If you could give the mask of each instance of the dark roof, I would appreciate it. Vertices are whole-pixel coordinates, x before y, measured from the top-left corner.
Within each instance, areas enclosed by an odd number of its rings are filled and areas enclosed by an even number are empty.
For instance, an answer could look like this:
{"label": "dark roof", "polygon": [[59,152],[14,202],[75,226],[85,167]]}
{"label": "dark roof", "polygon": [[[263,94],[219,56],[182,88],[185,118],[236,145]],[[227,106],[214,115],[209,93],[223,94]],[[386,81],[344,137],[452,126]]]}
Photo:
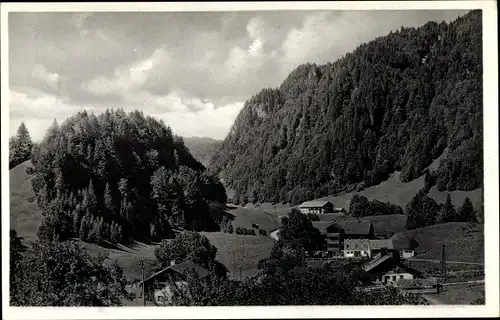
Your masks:
{"label": "dark roof", "polygon": [[343,221],[340,223],[344,230],[346,235],[353,234],[363,234],[367,235],[370,233],[370,229],[372,225],[371,221],[363,221],[359,220],[357,221]]}
{"label": "dark roof", "polygon": [[365,239],[347,239],[345,240],[344,241],[344,249],[347,250],[367,250],[370,248],[369,245],[369,240]]}
{"label": "dark roof", "polygon": [[323,207],[328,204],[331,205],[333,204],[329,201],[323,200],[317,200],[315,201],[310,201],[304,202],[298,206],[300,207],[298,208],[310,208]]}
{"label": "dark roof", "polygon": [[378,250],[384,248],[390,249],[394,249],[393,246],[393,241],[390,239],[378,239],[376,240],[369,240],[370,249],[373,250]]}
{"label": "dark roof", "polygon": [[337,226],[337,228],[342,229],[343,229],[342,225],[339,223],[335,221],[312,221],[312,223],[313,227],[314,227],[320,231],[320,233],[324,235],[328,233],[327,230],[329,227],[333,226]]}
{"label": "dark roof", "polygon": [[143,281],[147,282],[161,275],[170,270],[178,273],[184,276],[187,276],[190,270],[194,270],[194,271],[200,279],[210,275],[211,272],[189,260],[181,263],[172,265],[165,268],[157,272]]}
{"label": "dark roof", "polygon": [[380,265],[384,262],[390,259],[392,259],[392,256],[390,255],[386,255],[382,256],[380,255],[376,255],[378,256],[374,259],[364,264],[363,267],[364,271],[368,272]]}

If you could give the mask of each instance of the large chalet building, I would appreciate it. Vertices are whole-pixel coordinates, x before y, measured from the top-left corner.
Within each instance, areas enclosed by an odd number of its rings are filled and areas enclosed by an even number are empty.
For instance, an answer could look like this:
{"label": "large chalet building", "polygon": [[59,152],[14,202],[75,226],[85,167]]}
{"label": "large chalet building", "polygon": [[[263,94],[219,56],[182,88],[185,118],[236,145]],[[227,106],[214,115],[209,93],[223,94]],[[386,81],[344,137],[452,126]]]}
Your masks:
{"label": "large chalet building", "polygon": [[321,221],[313,222],[313,226],[317,228],[323,236],[326,245],[326,249],[328,256],[337,256],[344,255],[344,241],[357,239],[370,240],[375,239],[375,234],[373,224],[369,221],[355,220],[357,221]]}

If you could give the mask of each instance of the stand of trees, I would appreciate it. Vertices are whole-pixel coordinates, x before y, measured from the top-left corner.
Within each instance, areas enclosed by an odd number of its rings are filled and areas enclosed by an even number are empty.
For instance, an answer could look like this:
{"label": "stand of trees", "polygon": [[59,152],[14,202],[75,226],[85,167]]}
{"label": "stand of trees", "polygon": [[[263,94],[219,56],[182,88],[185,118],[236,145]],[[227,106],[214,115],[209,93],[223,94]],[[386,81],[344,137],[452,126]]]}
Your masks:
{"label": "stand of trees", "polygon": [[448,193],[445,203],[440,205],[422,191],[420,191],[407,205],[405,209],[406,213],[408,216],[406,228],[408,230],[430,226],[438,223],[455,222],[478,222],[477,217],[478,213],[474,208],[471,201],[467,196],[464,200],[463,205],[456,210],[451,201],[450,195]]}
{"label": "stand of trees", "polygon": [[110,266],[104,265],[105,255],[96,257],[89,256],[79,244],[70,240],[61,242],[34,242],[30,249],[26,250],[16,232],[11,229],[10,236],[10,305],[18,306],[120,306],[126,297],[125,285],[126,281],[123,275],[123,271],[116,262]]}
{"label": "stand of trees", "polygon": [[184,145],[182,138],[174,135],[164,123],[137,111],[127,114],[122,110],[107,110],[99,116],[82,112],[66,120],[61,126],[55,121],[48,130],[42,142],[34,147],[31,156],[34,167],[33,188],[45,218],[39,230],[39,237],[49,240],[55,239],[62,241],[76,236],[85,241],[98,243],[105,241],[124,243],[134,239],[158,240],[173,236],[173,229],[218,230],[218,219],[211,215],[209,203],[214,202],[225,204],[227,200],[224,187],[215,176],[208,173],[200,163],[193,158]]}
{"label": "stand of trees", "polygon": [[31,152],[33,147],[33,143],[30,136],[26,126],[22,121],[17,131],[17,135],[9,140],[9,169],[10,169],[27,160],[30,158]]}
{"label": "stand of trees", "polygon": [[349,207],[349,214],[354,217],[374,216],[381,215],[389,215],[404,214],[403,210],[400,206],[387,202],[387,203],[374,199],[370,201],[364,196],[362,195],[355,194],[351,199]]}
{"label": "stand of trees", "polygon": [[335,62],[324,65],[309,64],[301,65],[286,78],[279,88],[263,90],[247,101],[220,149],[212,159],[211,169],[221,175],[225,183],[235,191],[234,203],[259,202],[285,202],[294,204],[343,191],[349,192],[383,182],[393,172],[400,171],[402,181],[409,181],[422,175],[427,167],[447,148],[449,154],[436,171],[435,178],[427,180],[427,184],[436,184],[439,190],[472,190],[481,187],[483,182],[482,85],[482,19],[480,10],[475,10],[448,24],[430,22],[419,28],[403,28],[365,44]]}

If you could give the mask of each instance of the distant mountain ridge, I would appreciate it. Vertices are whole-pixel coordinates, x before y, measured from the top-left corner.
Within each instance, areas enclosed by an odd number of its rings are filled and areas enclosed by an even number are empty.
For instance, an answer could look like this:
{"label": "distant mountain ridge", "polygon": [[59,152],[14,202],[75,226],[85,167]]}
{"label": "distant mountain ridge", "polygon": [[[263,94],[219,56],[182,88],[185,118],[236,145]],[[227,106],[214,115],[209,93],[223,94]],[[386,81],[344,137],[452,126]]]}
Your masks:
{"label": "distant mountain ridge", "polygon": [[364,44],[335,62],[324,65],[308,64],[301,65],[288,76],[279,88],[263,90],[247,101],[218,152],[213,157],[210,169],[219,175],[226,186],[234,190],[235,203],[256,202],[286,202],[294,204],[344,191],[349,192],[379,184],[396,171],[400,172],[401,181],[407,182],[423,175],[431,163],[447,149],[447,155],[433,171],[434,179],[430,179],[440,191],[473,190],[482,187],[483,176],[482,93],[482,19],[480,10],[475,10],[449,23],[430,22],[419,28],[404,28]]}
{"label": "distant mountain ridge", "polygon": [[217,151],[221,146],[223,141],[214,139],[209,137],[183,137],[184,143],[189,150],[192,155],[196,159],[206,167],[208,167],[212,158]]}

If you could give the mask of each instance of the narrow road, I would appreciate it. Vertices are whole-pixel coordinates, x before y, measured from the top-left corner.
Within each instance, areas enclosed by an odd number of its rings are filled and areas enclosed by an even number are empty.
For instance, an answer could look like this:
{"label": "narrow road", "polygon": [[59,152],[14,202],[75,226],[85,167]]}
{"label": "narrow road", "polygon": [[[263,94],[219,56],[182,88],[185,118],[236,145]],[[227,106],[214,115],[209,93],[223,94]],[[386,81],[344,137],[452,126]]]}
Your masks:
{"label": "narrow road", "polygon": [[279,240],[278,235],[278,234],[280,230],[281,229],[278,229],[274,231],[269,234],[270,237],[277,241]]}
{"label": "narrow road", "polygon": [[484,284],[485,282],[485,280],[472,280],[468,281],[459,282],[447,283],[441,283],[442,286],[462,285],[467,284]]}
{"label": "narrow road", "polygon": [[[446,263],[453,264],[460,264],[473,265],[477,265],[484,266],[484,263],[469,262],[453,261],[446,261]],[[428,262],[441,263],[441,260],[425,259],[415,258],[411,258],[413,259],[408,259],[408,261],[417,261]]]}

